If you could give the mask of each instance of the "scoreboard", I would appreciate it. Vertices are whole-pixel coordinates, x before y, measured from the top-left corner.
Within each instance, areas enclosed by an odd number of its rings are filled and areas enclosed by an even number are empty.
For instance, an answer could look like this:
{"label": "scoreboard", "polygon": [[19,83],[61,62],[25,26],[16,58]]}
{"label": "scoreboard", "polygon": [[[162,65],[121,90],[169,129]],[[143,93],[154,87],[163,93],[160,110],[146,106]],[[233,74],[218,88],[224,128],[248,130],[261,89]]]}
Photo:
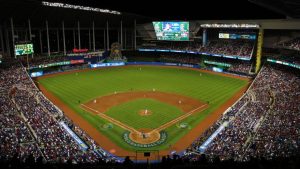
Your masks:
{"label": "scoreboard", "polygon": [[229,33],[219,33],[219,38],[222,39],[247,39],[254,40],[256,39],[256,35],[254,34],[245,34]]}
{"label": "scoreboard", "polygon": [[27,44],[16,44],[15,47],[15,55],[18,56],[22,55],[33,54],[34,52],[33,48],[33,44],[29,43]]}
{"label": "scoreboard", "polygon": [[189,39],[189,22],[153,22],[154,29],[156,34],[157,40],[161,40],[178,41],[188,41]]}

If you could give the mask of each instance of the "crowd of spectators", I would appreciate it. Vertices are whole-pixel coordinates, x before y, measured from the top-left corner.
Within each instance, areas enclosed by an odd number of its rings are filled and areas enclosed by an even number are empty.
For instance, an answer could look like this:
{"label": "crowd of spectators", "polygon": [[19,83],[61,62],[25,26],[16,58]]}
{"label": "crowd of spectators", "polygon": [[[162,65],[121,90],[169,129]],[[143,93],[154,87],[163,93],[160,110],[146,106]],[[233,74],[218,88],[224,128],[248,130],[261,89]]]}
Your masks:
{"label": "crowd of spectators", "polygon": [[[15,66],[13,66],[9,69],[0,69],[0,127],[1,125],[0,134],[0,143],[1,141],[0,150],[0,157],[7,159],[9,159],[18,154],[18,158],[22,161],[30,154],[37,158],[42,155],[38,150],[37,145],[35,142],[34,138],[27,127],[25,119],[21,116],[17,109],[15,105],[10,99],[10,93],[14,92],[12,87],[22,82],[26,76],[21,73],[22,69]],[[30,85],[28,83],[24,82],[24,86]]]}
{"label": "crowd of spectators", "polygon": [[179,50],[188,51],[192,51],[204,53],[216,54],[230,56],[238,56],[244,58],[251,58],[253,49],[254,49],[254,41],[246,40],[228,40],[220,39],[218,40],[213,40],[208,42],[206,46],[203,46],[202,43],[198,42],[175,42],[165,43],[161,42],[161,43],[157,42],[156,45],[145,46],[141,46],[140,48],[155,49]]}
{"label": "crowd of spectators", "polygon": [[20,106],[20,111],[24,113],[24,117],[28,119],[28,123],[34,131],[37,137],[37,142],[40,146],[43,153],[48,161],[56,161],[61,160],[65,162],[70,158],[74,158],[74,161],[79,162],[92,162],[94,156],[89,152],[83,152],[72,137],[64,130],[54,118],[50,116],[49,112],[42,106],[37,102],[36,97],[36,93],[31,93],[26,90],[21,90],[17,89],[14,97],[16,104]]}
{"label": "crowd of spectators", "polygon": [[172,56],[168,55],[169,54],[164,54],[160,55],[159,60],[161,62],[178,63],[191,64],[195,64],[195,65],[200,63],[200,58],[198,56],[190,55],[179,54],[175,53],[176,54],[172,54]]}
{"label": "crowd of spectators", "polygon": [[48,100],[44,95],[38,94],[37,93],[36,98],[39,103],[40,104],[44,107],[46,108],[46,109],[50,114],[51,115],[56,118],[63,117],[63,113]]}
{"label": "crowd of spectators", "polygon": [[27,64],[31,65],[29,66],[32,67],[38,67],[40,65],[45,65],[51,63],[67,61],[71,60],[68,57],[64,56],[53,56],[49,57],[43,56],[37,56],[37,55],[33,57],[29,57],[27,61],[27,58],[23,58],[22,62],[23,62],[24,65],[28,66]]}
{"label": "crowd of spectators", "polygon": [[231,61],[232,65],[228,70],[228,71],[237,72],[241,72],[246,74],[250,74],[249,73],[251,70],[251,61],[250,63],[248,62],[232,62]]}
{"label": "crowd of spectators", "polygon": [[300,56],[298,55],[292,55],[286,56],[279,54],[275,54],[267,57],[270,59],[281,61],[287,62],[289,63],[296,64],[300,65]]}
{"label": "crowd of spectators", "polygon": [[262,71],[260,76],[258,80],[263,82],[256,85],[261,87],[269,85],[273,93],[274,101],[271,111],[266,115],[264,120],[253,139],[247,150],[246,154],[251,156],[258,157],[262,156],[266,158],[271,159],[278,156],[282,157],[286,157],[294,155],[299,153],[300,147],[300,126],[299,128],[300,120],[300,104],[299,106],[300,98],[300,79],[298,71],[292,70],[287,72],[280,67],[270,66],[266,66]]}
{"label": "crowd of spectators", "polygon": [[[1,145],[0,152],[0,157],[3,158],[9,159],[18,154],[18,159],[22,160],[31,155],[35,160],[41,157],[46,161],[63,162],[72,161],[73,163],[84,162],[93,162],[98,161],[100,156],[93,150],[99,148],[88,135],[83,132],[79,127],[71,123],[50,101],[43,96],[35,86],[27,74],[24,68],[19,65],[13,65],[9,68],[5,69],[0,69],[0,89],[0,120],[1,127],[0,134]],[[75,132],[80,134],[81,138],[84,140],[90,140],[88,143],[89,149],[86,151],[82,150],[72,137],[71,137],[59,123],[62,120],[76,128]],[[102,158],[105,158],[102,153]]]}
{"label": "crowd of spectators", "polygon": [[[230,107],[228,111],[220,117],[220,119],[216,122],[208,129],[202,134],[201,134],[199,138],[194,141],[190,147],[186,150],[185,154],[190,158],[191,154],[194,152],[198,152],[200,151],[199,146],[203,144],[220,126],[226,122],[230,121],[235,117],[236,113],[240,111],[242,107],[244,107],[249,100],[249,99],[248,95],[244,95],[234,106]],[[210,156],[215,156],[212,154],[210,154]],[[197,155],[196,158],[198,158]]]}
{"label": "crowd of spectators", "polygon": [[290,49],[295,50],[300,50],[300,37],[298,37],[284,42],[282,42],[276,45],[277,46]]}
{"label": "crowd of spectators", "polygon": [[[198,152],[201,144],[221,125],[228,121],[228,126],[218,135],[208,147],[205,152],[208,155],[213,157],[217,156],[222,160],[227,160],[231,159],[240,160],[250,160],[251,157],[272,159],[278,157],[288,157],[299,154],[300,147],[300,114],[299,116],[300,108],[300,81],[299,72],[293,70],[291,71],[272,65],[265,65],[256,78],[248,92],[225,114],[212,126],[195,141],[187,150],[187,152]],[[0,69],[0,139],[1,143],[0,148],[0,159],[6,159],[17,158],[21,161],[25,161],[29,156],[35,160],[43,158],[46,161],[81,163],[88,162],[93,163],[106,158],[104,154],[100,155],[93,150],[101,149],[94,140],[85,133],[81,128],[77,126],[70,120],[46,98],[44,97],[31,80],[23,67],[17,64],[11,64],[10,68]],[[69,134],[64,129],[58,122],[63,121],[90,147],[87,151],[83,151]],[[163,55],[158,59],[173,61],[183,63],[199,63],[198,57],[192,57],[187,59],[179,54],[171,57]],[[188,155],[180,158],[181,163],[184,161],[199,161],[199,156],[192,153],[187,153]]]}
{"label": "crowd of spectators", "polygon": [[197,50],[200,52],[203,52],[215,54],[219,54],[231,56],[237,56],[245,58],[251,58],[252,53],[254,45],[253,41],[237,40],[215,40],[217,41],[213,41],[209,42],[207,46],[201,47]]}
{"label": "crowd of spectators", "polygon": [[[248,160],[252,157],[258,158],[263,157],[263,158],[272,159],[276,157],[287,157],[299,154],[300,147],[300,129],[299,125],[300,119],[300,104],[299,106],[300,98],[300,81],[299,72],[294,70],[290,71],[274,65],[266,65],[261,71],[253,83],[251,87],[241,100],[234,105],[229,112],[222,117],[223,119],[227,119],[228,125],[223,131],[221,131],[204,152],[211,156],[219,156],[221,160],[233,159],[238,160]],[[199,146],[206,140],[201,140],[192,146],[194,150],[198,152]],[[214,132],[209,129],[208,134],[210,135]],[[213,127],[213,129],[217,128],[218,126]]]}
{"label": "crowd of spectators", "polygon": [[[217,58],[211,57],[207,57],[202,59],[205,61],[209,61],[216,62],[222,64],[228,64],[232,65],[227,69],[228,72],[237,73],[249,74],[249,73],[251,70],[251,66],[252,62],[247,61],[235,60],[224,58]],[[210,65],[208,64],[207,64],[208,66]],[[214,66],[213,64],[212,66]]]}
{"label": "crowd of spectators", "polygon": [[187,64],[200,65],[201,69],[206,67],[209,68],[217,65],[208,64],[204,63],[204,61],[208,61],[217,62],[221,64],[228,64],[232,65],[229,68],[225,67],[225,70],[229,72],[230,73],[248,75],[250,74],[252,63],[251,61],[244,61],[240,60],[232,59],[217,57],[207,57],[199,55],[184,53],[175,53],[155,52],[127,52],[125,53],[127,57],[129,62],[156,62],[177,63],[182,63]]}
{"label": "crowd of spectators", "polygon": [[17,111],[12,103],[6,101],[9,100],[8,96],[1,95],[0,99],[0,119],[1,119],[0,123],[1,127],[0,132],[0,139],[1,143],[0,148],[0,156],[1,156],[8,159],[12,157],[17,153],[21,155],[22,159],[27,157],[30,154],[35,154],[33,155],[38,156],[40,155],[38,151],[37,150],[36,145],[34,142],[34,140],[26,126],[24,120],[16,113]]}

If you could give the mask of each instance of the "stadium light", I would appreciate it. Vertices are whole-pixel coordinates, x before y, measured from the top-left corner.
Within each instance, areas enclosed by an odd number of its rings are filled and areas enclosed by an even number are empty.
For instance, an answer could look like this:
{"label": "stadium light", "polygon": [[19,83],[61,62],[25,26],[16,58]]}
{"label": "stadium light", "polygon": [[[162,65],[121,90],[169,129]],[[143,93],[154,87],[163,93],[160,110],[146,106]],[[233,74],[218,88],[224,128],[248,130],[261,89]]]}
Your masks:
{"label": "stadium light", "polygon": [[104,9],[89,7],[77,5],[68,4],[64,3],[54,3],[50,2],[42,1],[42,5],[47,6],[53,7],[66,8],[80,10],[91,11],[93,12],[106,13],[110,14],[121,15],[121,12],[107,9]]}

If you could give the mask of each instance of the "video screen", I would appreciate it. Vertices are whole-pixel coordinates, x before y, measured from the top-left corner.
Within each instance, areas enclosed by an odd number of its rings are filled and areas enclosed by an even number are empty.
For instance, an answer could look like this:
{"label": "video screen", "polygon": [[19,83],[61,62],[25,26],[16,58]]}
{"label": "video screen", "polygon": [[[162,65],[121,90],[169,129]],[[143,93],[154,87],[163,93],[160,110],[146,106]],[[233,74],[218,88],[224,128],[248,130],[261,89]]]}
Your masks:
{"label": "video screen", "polygon": [[156,34],[157,40],[178,41],[188,41],[189,39],[189,22],[153,22],[154,29]]}
{"label": "video screen", "polygon": [[30,54],[33,54],[34,52],[33,48],[33,44],[29,43],[30,44],[16,44],[15,47],[15,55],[18,56]]}
{"label": "video screen", "polygon": [[254,40],[256,39],[256,35],[254,34],[243,34],[227,33],[219,33],[219,38],[222,39],[247,39]]}

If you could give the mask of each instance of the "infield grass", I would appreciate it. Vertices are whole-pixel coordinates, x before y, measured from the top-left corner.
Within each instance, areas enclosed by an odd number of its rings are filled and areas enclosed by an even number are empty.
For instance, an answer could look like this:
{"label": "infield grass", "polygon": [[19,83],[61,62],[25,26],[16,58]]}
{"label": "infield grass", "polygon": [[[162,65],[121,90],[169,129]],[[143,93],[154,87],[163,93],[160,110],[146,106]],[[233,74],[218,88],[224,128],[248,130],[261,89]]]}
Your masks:
{"label": "infield grass", "polygon": [[[105,114],[106,114],[115,119],[136,129],[154,129],[184,114],[181,110],[174,106],[152,99],[139,99],[124,103],[120,105],[115,106],[108,110]],[[151,115],[147,116],[141,116],[138,111],[145,110],[146,110],[151,111]]]}

